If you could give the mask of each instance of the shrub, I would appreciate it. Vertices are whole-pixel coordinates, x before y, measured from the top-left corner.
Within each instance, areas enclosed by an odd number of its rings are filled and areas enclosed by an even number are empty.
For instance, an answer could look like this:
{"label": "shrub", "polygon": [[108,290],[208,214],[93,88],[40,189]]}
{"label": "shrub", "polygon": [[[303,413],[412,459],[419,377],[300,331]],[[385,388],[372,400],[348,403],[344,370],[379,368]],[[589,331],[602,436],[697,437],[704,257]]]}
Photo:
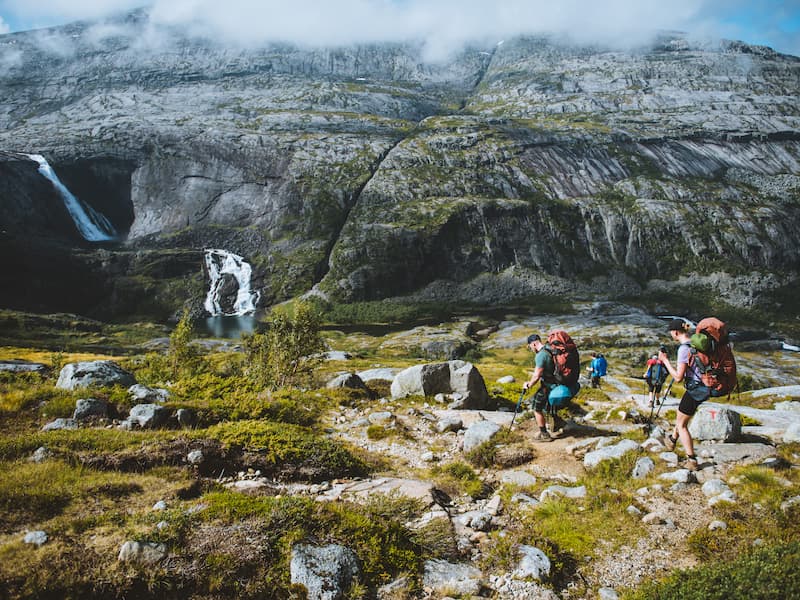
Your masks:
{"label": "shrub", "polygon": [[340,443],[317,436],[309,429],[294,425],[251,420],[217,424],[204,431],[198,431],[194,434],[201,438],[209,437],[230,446],[238,447],[258,454],[259,461],[265,468],[275,471],[279,471],[287,477],[321,480],[347,476],[364,476],[368,470],[366,464]]}
{"label": "shrub", "polygon": [[800,597],[800,570],[796,569],[800,561],[800,542],[794,541],[789,543],[756,550],[730,561],[708,564],[692,570],[682,570],[672,574],[665,580],[649,583],[625,597],[631,600],[664,599],[680,598],[684,600],[742,600],[754,598],[761,600],[780,600]]}
{"label": "shrub", "polygon": [[167,354],[167,359],[169,370],[174,378],[191,375],[200,371],[203,367],[203,360],[196,346],[192,345],[193,335],[193,328],[190,315],[188,310],[184,310],[181,319],[169,337],[169,348]]}
{"label": "shrub", "polygon": [[256,385],[274,390],[285,387],[296,387],[309,382],[314,369],[321,359],[319,355],[325,347],[320,331],[320,321],[319,316],[308,303],[299,302],[295,304],[291,313],[285,310],[274,310],[268,320],[266,332],[243,336],[242,340],[247,359],[244,372]]}

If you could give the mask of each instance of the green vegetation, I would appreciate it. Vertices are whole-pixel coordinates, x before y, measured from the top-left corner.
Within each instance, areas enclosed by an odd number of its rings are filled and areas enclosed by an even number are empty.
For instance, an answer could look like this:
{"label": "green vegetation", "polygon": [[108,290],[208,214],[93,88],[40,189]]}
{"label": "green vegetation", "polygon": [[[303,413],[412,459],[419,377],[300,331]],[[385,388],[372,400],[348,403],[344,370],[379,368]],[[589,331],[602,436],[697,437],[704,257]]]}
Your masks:
{"label": "green vegetation", "polygon": [[715,562],[692,570],[682,570],[671,575],[665,581],[646,583],[641,589],[624,596],[628,600],[654,600],[678,598],[689,600],[744,600],[752,598],[763,600],[781,600],[800,597],[800,573],[796,568],[800,561],[800,542],[794,542],[753,550],[730,561]]}
{"label": "green vegetation", "polygon": [[270,315],[265,333],[255,333],[242,338],[246,356],[245,375],[254,381],[256,385],[274,390],[287,387],[296,387],[309,382],[315,367],[320,361],[319,355],[325,348],[319,329],[320,319],[311,304],[299,302],[292,306],[291,311],[275,310]]}

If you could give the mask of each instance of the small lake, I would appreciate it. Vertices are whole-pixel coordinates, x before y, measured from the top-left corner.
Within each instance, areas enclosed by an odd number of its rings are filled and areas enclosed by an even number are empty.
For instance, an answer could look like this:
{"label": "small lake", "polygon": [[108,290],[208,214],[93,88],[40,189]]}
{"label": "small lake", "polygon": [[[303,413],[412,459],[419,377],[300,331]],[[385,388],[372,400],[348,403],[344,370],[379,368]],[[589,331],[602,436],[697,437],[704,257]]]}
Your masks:
{"label": "small lake", "polygon": [[210,317],[197,323],[197,332],[204,337],[209,337],[229,339],[239,339],[243,333],[249,334],[253,333],[263,326],[259,315],[245,315],[241,316],[224,316]]}

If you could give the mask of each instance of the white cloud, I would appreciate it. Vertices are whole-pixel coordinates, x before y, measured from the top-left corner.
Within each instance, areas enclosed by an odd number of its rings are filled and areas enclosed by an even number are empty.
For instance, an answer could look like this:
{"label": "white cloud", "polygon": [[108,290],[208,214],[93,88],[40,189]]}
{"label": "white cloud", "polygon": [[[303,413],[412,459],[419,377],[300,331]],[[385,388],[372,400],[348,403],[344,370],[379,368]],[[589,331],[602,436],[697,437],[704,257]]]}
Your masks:
{"label": "white cloud", "polygon": [[[383,41],[424,40],[431,54],[441,54],[467,40],[497,40],[517,34],[546,32],[567,35],[579,42],[598,42],[619,45],[635,45],[646,41],[657,30],[678,30],[712,36],[723,36],[732,29],[726,16],[733,10],[744,10],[753,5],[742,0],[604,0],[427,0],[230,0],[151,0],[151,19],[154,24],[185,27],[194,33],[241,44],[255,44],[279,41],[318,46]],[[0,0],[0,11],[28,22],[98,18],[146,4],[149,0],[49,0],[42,2],[27,0]]]}
{"label": "white cloud", "polygon": [[0,35],[5,34],[10,32],[10,27],[4,20],[2,16],[0,16]]}

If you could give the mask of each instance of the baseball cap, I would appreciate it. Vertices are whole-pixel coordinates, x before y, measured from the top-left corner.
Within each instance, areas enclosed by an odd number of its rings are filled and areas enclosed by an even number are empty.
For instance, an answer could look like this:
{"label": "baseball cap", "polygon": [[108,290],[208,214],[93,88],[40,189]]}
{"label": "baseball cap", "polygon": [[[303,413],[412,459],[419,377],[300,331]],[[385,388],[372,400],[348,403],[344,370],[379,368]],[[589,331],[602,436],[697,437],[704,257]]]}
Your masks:
{"label": "baseball cap", "polygon": [[685,321],[679,318],[674,318],[669,322],[667,331],[686,331]]}
{"label": "baseball cap", "polygon": [[527,344],[529,344],[536,341],[541,341],[540,335],[536,334],[532,334],[528,336],[527,340]]}

